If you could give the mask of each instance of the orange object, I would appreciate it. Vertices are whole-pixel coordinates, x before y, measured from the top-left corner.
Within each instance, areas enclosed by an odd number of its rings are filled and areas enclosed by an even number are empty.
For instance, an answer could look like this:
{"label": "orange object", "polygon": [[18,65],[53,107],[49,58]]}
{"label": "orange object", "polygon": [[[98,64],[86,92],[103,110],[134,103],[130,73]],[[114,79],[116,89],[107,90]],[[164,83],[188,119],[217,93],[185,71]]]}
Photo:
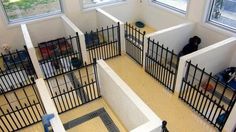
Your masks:
{"label": "orange object", "polygon": [[203,83],[201,86],[202,88],[208,91],[212,91],[214,88],[212,84],[210,83],[209,82],[208,87],[207,85],[206,87],[207,83]]}

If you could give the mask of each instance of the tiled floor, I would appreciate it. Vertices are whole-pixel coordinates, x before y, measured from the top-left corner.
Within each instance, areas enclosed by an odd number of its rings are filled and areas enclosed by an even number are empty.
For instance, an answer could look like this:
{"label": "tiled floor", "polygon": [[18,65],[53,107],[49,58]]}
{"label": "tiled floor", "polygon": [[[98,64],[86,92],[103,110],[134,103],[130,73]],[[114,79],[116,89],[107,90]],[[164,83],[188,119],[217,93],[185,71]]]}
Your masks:
{"label": "tiled floor", "polygon": [[[114,123],[118,129],[122,132],[126,132],[127,130],[112,111],[106,103],[102,98],[101,98],[92,102],[76,108],[67,112],[60,114],[60,117],[62,121],[64,124],[78,118],[88,114],[101,108],[104,108],[106,112],[107,112]],[[77,131],[84,132],[109,132],[101,119],[102,118],[96,117],[83,123],[77,126],[67,130],[69,132],[79,132]],[[21,130],[19,131],[26,132],[44,132],[43,127],[41,122],[36,124]]]}
{"label": "tiled floor", "polygon": [[169,92],[159,83],[146,73],[145,73],[144,69],[129,57],[127,55],[123,55],[123,56],[112,59],[106,61],[111,68],[126,82],[143,101],[163,120],[167,120],[168,124],[167,126],[170,132],[213,132],[218,131],[210,125],[196,113],[188,106],[178,98],[178,95],[173,94]]}
{"label": "tiled floor", "polygon": [[[77,108],[64,113],[60,115],[60,117],[63,123],[66,123],[79,117],[83,116],[96,110],[102,108],[104,108],[111,118],[120,131],[123,132],[127,131],[123,125],[120,122],[116,116],[109,107],[106,103],[102,98],[101,98],[85,105],[81,106]],[[90,132],[95,132],[94,129],[97,132],[104,132],[108,130],[106,128],[100,119],[100,118],[95,117],[97,118],[94,118],[88,122],[82,123],[82,124],[78,126],[68,130],[70,132],[79,132],[77,131],[85,132],[89,131]]]}
{"label": "tiled floor", "polygon": [[138,29],[140,29],[141,32],[144,32],[145,30],[146,34],[152,33],[157,31],[154,29],[154,28],[147,25],[144,26],[144,28],[137,28],[139,27],[135,26],[135,23],[130,24],[134,26]]}
{"label": "tiled floor", "polygon": [[[28,87],[21,88],[17,90],[14,90],[14,92],[10,92],[0,95],[0,108],[1,110],[0,115],[1,119],[0,123],[2,127],[3,131],[7,131],[7,128],[9,131],[16,130],[17,128],[27,127],[27,129],[28,130],[43,131],[41,123],[35,123],[40,121],[40,117],[43,115],[43,111],[35,92],[32,86],[26,86]],[[27,126],[31,124],[35,124],[29,127],[28,128]],[[24,129],[21,130],[24,131]]]}

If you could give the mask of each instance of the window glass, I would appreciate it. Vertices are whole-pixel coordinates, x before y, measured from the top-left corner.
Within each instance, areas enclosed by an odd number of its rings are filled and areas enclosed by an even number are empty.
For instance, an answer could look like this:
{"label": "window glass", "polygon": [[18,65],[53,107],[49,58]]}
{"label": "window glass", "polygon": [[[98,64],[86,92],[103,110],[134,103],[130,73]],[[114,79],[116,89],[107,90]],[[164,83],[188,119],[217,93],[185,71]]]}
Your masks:
{"label": "window glass", "polygon": [[34,19],[38,17],[41,17],[50,15],[57,14],[62,12],[61,7],[60,0],[1,0],[2,5],[9,22],[15,22],[24,21],[30,19]]}
{"label": "window glass", "polygon": [[211,4],[209,19],[209,21],[224,27],[229,29],[234,30],[236,29],[236,0],[213,0]]}
{"label": "window glass", "polygon": [[153,0],[151,1],[157,4],[161,5],[174,10],[182,13],[186,13],[187,9],[188,1],[190,0]]}
{"label": "window glass", "polygon": [[83,8],[89,8],[103,5],[108,4],[114,3],[122,1],[126,1],[124,0],[83,0]]}

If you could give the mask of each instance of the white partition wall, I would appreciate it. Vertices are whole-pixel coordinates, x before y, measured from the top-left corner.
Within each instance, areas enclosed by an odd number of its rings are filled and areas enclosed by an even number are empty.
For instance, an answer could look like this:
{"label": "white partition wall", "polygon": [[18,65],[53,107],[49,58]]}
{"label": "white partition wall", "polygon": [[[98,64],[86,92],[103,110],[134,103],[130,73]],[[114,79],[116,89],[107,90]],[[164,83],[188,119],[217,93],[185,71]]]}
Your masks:
{"label": "white partition wall", "polygon": [[185,17],[184,14],[174,14],[173,12],[169,11],[169,12],[159,6],[156,5],[152,3],[148,0],[143,0],[142,3],[142,10],[138,11],[140,12],[141,20],[148,25],[154,28],[158,31],[161,30],[177,25],[184,23],[185,23],[188,21]]}
{"label": "white partition wall", "polygon": [[161,30],[151,34],[146,35],[147,39],[149,36],[150,38],[155,40],[159,42],[165,46],[165,47],[169,47],[172,51],[172,49],[177,53],[182,50],[183,47],[188,43],[188,39],[193,36],[193,33],[195,24],[193,23],[185,23],[183,24],[182,24],[165,29]]}
{"label": "white partition wall", "polygon": [[200,37],[202,41],[200,45],[199,44],[199,49],[206,47],[223,40],[224,40],[231,37],[227,36],[221,36],[221,34],[213,32],[213,31],[205,29],[197,24],[193,23],[186,23],[182,24],[165,29],[161,30],[151,34],[148,34],[147,37],[149,37],[152,39],[154,39],[162,44],[166,47],[168,47],[172,50],[174,50],[177,55],[183,48],[187,43],[188,45],[189,38],[193,37],[194,36],[198,36]]}
{"label": "white partition wall", "polygon": [[152,111],[129,87],[125,82],[121,80],[117,74],[102,60],[98,60],[98,76],[99,82],[101,89],[101,94],[103,98],[104,98],[111,108],[116,114],[121,121],[129,131],[138,132],[140,132],[144,130],[147,131],[154,131],[158,132],[161,131],[161,121]]}
{"label": "white partition wall", "polygon": [[[78,32],[79,39],[79,41],[78,39],[81,48],[82,56],[84,61],[87,61],[87,55],[86,51],[84,35],[80,29],[76,27],[74,23],[68,18],[64,15],[61,15],[63,16],[53,18],[43,21],[34,22],[27,24],[26,24],[32,43],[34,47],[38,47],[38,44],[44,42],[51,41],[49,40],[54,40],[60,38],[64,38],[62,37],[68,38],[69,36],[73,37],[77,35]],[[72,42],[72,45],[74,49],[78,49],[78,46],[76,42]],[[71,40],[74,41],[76,41],[76,39]]]}
{"label": "white partition wall", "polygon": [[40,21],[34,22],[27,24],[28,30],[31,37],[32,41],[34,45],[34,46],[38,46],[38,43],[45,42],[55,39],[63,37],[67,36],[66,35],[65,29],[61,17],[56,17],[44,21]]}
{"label": "white partition wall", "polygon": [[97,26],[98,28],[105,27],[113,25],[117,25],[118,22],[120,25],[120,35],[121,39],[120,37],[121,45],[121,50],[124,54],[125,50],[125,41],[124,22],[123,22],[119,20],[115,17],[108,13],[102,9],[98,8],[97,10],[96,8],[97,14]]}
{"label": "white partition wall", "polygon": [[139,1],[135,0],[126,0],[125,2],[121,2],[120,4],[108,6],[107,7],[103,7],[102,9],[110,14],[115,17],[124,22],[128,21],[130,22],[134,22],[140,19],[141,18],[140,16],[140,12],[137,10],[141,10],[140,7],[141,7],[139,3]]}
{"label": "white partition wall", "polygon": [[[207,47],[190,54],[182,57],[180,58],[180,62],[179,66],[177,79],[176,86],[176,92],[179,93],[180,91],[182,79],[185,75],[186,71],[186,61],[190,61],[191,59],[191,63],[195,65],[197,64],[201,69],[205,68],[205,72],[210,73],[212,73],[213,76],[220,72],[229,67],[236,67],[235,61],[236,47],[236,38],[232,36],[232,38],[227,39]],[[223,130],[228,131],[232,131],[235,127],[236,118],[235,113],[236,107],[235,105],[225,125]]]}
{"label": "white partition wall", "polygon": [[182,78],[184,75],[185,71],[186,61],[187,61],[191,60],[193,64],[197,64],[201,67],[206,69],[206,71],[211,72],[214,74],[230,66],[232,66],[232,60],[234,60],[234,56],[236,47],[236,38],[232,37],[232,38],[227,39],[212,45],[197,51],[191,54],[184,56],[180,58],[180,62],[178,70],[176,86],[176,92],[179,92]]}
{"label": "white partition wall", "polygon": [[34,47],[29,33],[26,25],[24,24],[21,25],[22,32],[24,36],[24,38],[28,52],[33,65],[38,78],[42,78],[44,77],[37,58],[36,52]]}
{"label": "white partition wall", "polygon": [[1,22],[3,20],[0,20],[0,51],[2,53],[6,52],[4,51],[4,47],[8,46],[9,48],[10,46],[10,50],[12,50],[19,49],[17,50],[23,49],[23,47],[25,44],[23,35],[21,31],[21,27],[20,25],[18,26],[6,27],[2,27],[2,23]]}
{"label": "white partition wall", "polygon": [[50,123],[52,127],[53,131],[58,132],[66,132],[64,127],[62,121],[61,121],[56,108],[52,99],[51,98],[49,91],[45,82],[44,79],[41,78],[36,80],[36,84],[38,89],[39,95],[42,101],[44,107],[47,114],[53,114],[54,116],[50,121]]}
{"label": "white partition wall", "polygon": [[[65,32],[67,36],[74,35],[78,34],[79,38],[79,41],[82,54],[83,60],[86,62],[88,62],[87,54],[86,49],[85,38],[83,33],[69,18],[64,15],[60,18],[62,18],[65,30]],[[73,42],[73,45],[74,49],[78,49],[78,44],[77,46],[75,42]],[[73,41],[75,41],[74,39]]]}

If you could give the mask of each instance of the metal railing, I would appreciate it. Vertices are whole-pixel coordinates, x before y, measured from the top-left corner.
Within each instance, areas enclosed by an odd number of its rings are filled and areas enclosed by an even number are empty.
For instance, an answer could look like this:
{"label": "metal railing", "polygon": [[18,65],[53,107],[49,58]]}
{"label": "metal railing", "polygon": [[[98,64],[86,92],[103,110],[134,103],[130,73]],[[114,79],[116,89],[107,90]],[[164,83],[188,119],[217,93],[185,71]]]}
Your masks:
{"label": "metal railing", "polygon": [[112,25],[111,27],[101,28],[101,30],[97,29],[96,31],[92,31],[89,33],[86,32],[85,34],[85,38],[87,51],[89,55],[89,59],[92,64],[94,58],[100,59],[104,59],[104,60],[112,58],[121,55],[121,51],[120,32],[120,26],[119,22],[116,26]]}
{"label": "metal railing", "polygon": [[28,86],[23,88],[17,89],[11,92],[1,94],[0,111],[0,130],[4,132],[7,131],[16,131],[29,126],[37,123],[41,121],[41,117],[45,114],[45,111],[43,106],[38,95],[35,84],[32,84]]}
{"label": "metal railing", "polygon": [[143,65],[143,61],[144,47],[144,41],[145,31],[143,32],[140,31],[140,29],[138,29],[130,24],[126,23],[125,26],[125,30],[126,46],[126,53],[138,63],[138,64]]}
{"label": "metal railing", "polygon": [[85,62],[84,66],[74,71],[69,72],[65,74],[56,76],[52,78],[46,80],[47,83],[50,90],[51,95],[56,107],[59,114],[70,110],[97,99],[101,97],[100,91],[97,79],[97,74],[96,61],[91,65],[87,65]]}
{"label": "metal railing", "polygon": [[223,131],[222,130],[233,107],[235,103],[236,99],[236,91],[230,87],[226,82],[226,84],[219,80],[221,79],[216,76],[213,76],[212,73],[208,74],[205,70],[205,68],[202,69],[197,66],[199,65],[193,65],[190,61],[186,63],[187,67],[185,76],[182,81],[181,90],[179,96],[179,98],[183,100],[186,103],[200,115],[206,119],[209,123],[213,125],[221,131]]}
{"label": "metal railing", "polygon": [[172,51],[167,48],[169,47],[166,48],[162,45],[159,44],[159,42],[155,42],[155,41],[148,38],[148,47],[145,60],[145,71],[149,74],[154,78],[158,80],[160,83],[173,92],[174,92],[177,74],[179,61],[179,57],[175,54],[173,50]]}
{"label": "metal railing", "polygon": [[3,54],[1,54],[1,57],[3,61],[2,65],[0,68],[0,92],[1,94],[7,92],[33,84],[34,82],[33,80],[37,77],[32,63],[27,50],[25,46],[25,49],[23,50],[17,50],[13,52],[8,51],[10,52]]}
{"label": "metal railing", "polygon": [[75,34],[77,35],[73,37],[69,36],[68,38],[61,38],[54,40],[53,40],[46,42],[40,43],[38,47],[42,58],[43,59],[39,61],[41,68],[44,74],[46,79],[52,77],[66,73],[77,69],[83,66],[83,60],[80,46],[78,33]]}

